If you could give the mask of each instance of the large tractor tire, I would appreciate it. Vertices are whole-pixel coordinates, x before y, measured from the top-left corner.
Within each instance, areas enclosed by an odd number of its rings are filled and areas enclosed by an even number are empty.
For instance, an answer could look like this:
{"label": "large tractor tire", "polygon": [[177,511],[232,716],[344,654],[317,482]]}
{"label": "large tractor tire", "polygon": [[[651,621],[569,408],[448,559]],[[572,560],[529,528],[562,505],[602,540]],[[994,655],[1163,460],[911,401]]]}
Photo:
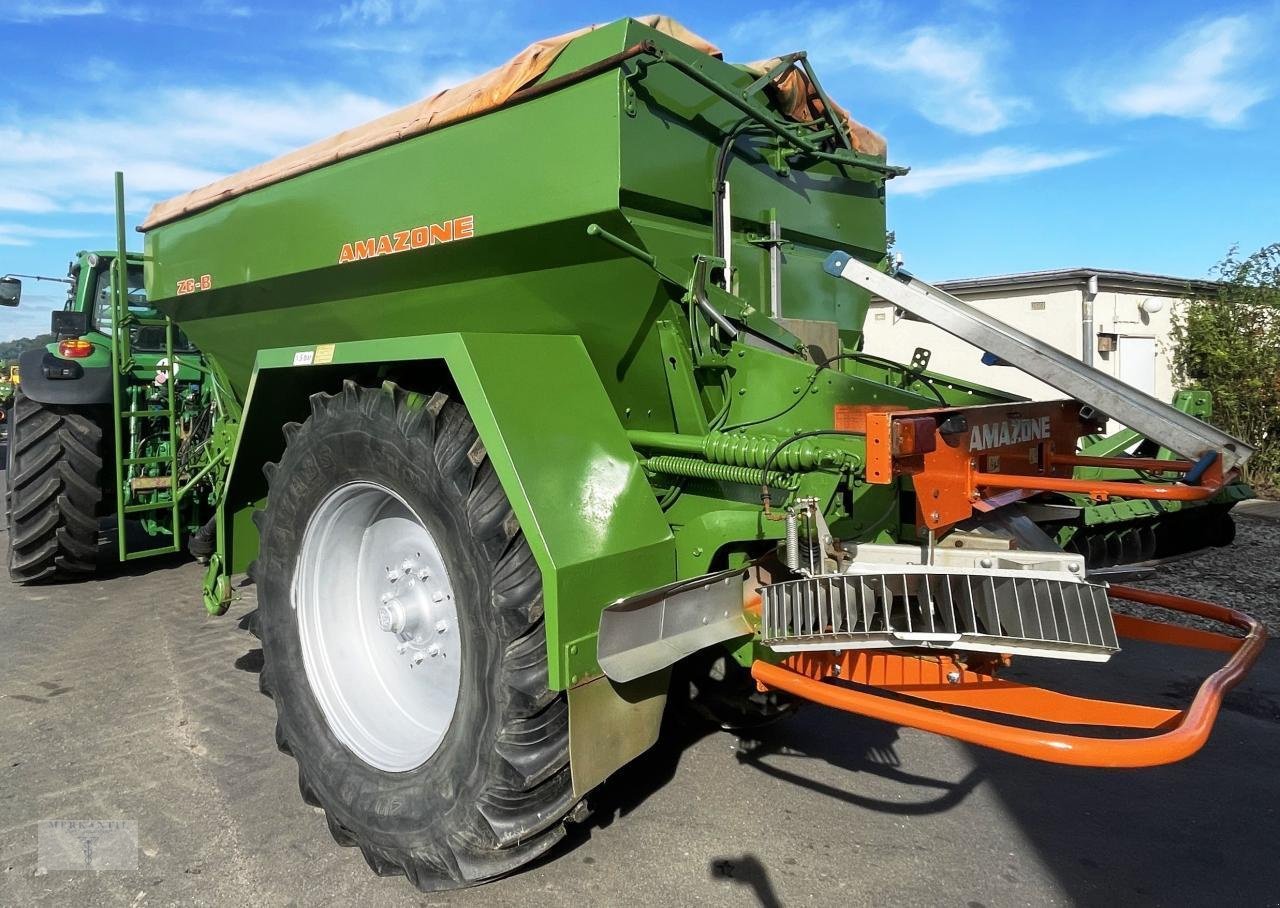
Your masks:
{"label": "large tractor tire", "polygon": [[98,511],[102,495],[103,429],[91,413],[71,407],[44,405],[31,400],[18,390],[12,407],[6,473],[10,579],[18,583],[91,574],[96,569],[98,550]]}
{"label": "large tractor tire", "polygon": [[540,573],[464,406],[441,393],[422,397],[388,384],[377,390],[347,383],[339,395],[313,395],[309,419],[285,427],[287,445],[279,465],[268,465],[269,497],[259,520],[261,551],[252,571],[259,588],[258,628],[265,657],[260,686],[277,704],[277,745],[297,760],[302,798],[323,809],[338,844],[358,847],[379,875],[403,874],[424,891],[467,886],[506,874],[547,851],[564,833],[564,822],[576,805],[569,772],[567,702],[564,693],[549,689]]}

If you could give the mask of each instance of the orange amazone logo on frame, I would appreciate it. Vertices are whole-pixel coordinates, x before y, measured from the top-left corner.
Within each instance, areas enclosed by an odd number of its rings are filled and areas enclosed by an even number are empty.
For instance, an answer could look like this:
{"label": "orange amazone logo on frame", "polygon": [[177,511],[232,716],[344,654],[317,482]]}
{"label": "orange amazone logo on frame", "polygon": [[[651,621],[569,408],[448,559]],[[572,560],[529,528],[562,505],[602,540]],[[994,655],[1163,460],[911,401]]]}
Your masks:
{"label": "orange amazone logo on frame", "polygon": [[343,244],[338,259],[340,264],[409,251],[434,245],[472,238],[474,234],[474,215],[468,215],[437,223],[430,224]]}

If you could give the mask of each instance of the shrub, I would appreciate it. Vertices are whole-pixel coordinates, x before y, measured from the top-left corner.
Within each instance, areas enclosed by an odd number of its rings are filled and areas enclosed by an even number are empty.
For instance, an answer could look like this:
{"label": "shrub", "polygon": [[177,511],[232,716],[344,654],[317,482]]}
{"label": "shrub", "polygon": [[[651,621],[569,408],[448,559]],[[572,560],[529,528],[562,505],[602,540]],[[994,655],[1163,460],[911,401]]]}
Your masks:
{"label": "shrub", "polygon": [[1175,315],[1172,329],[1174,370],[1179,382],[1211,391],[1214,398],[1214,421],[1221,428],[1257,446],[1259,450],[1246,466],[1244,479],[1259,488],[1274,491],[1280,486],[1280,242],[1263,248],[1243,259],[1233,247],[1212,272],[1220,283],[1217,295],[1211,298],[1193,298]]}

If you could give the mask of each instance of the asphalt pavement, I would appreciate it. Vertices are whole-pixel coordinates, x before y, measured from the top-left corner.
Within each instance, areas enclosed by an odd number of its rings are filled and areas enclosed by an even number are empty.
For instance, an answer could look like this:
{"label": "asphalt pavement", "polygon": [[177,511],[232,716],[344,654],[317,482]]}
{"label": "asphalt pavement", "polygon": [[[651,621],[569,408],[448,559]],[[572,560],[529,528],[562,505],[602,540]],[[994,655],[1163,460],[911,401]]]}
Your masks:
{"label": "asphalt pavement", "polygon": [[[866,719],[808,707],[751,742],[721,732],[670,738],[611,780],[594,798],[595,814],[544,861],[504,880],[463,892],[422,895],[401,878],[376,878],[357,851],[332,842],[321,814],[300,801],[294,762],[273,746],[273,704],[256,689],[262,653],[240,620],[255,606],[252,585],[226,616],[210,619],[200,606],[201,567],[180,559],[107,570],[100,578],[68,585],[17,587],[0,575],[0,905],[558,905],[956,905],[971,908],[1024,905],[1280,905],[1280,653],[1274,645],[1248,679],[1227,698],[1212,739],[1199,755],[1169,767],[1128,771],[1089,770],[1040,764]],[[1133,644],[1104,667],[1042,662],[1046,676],[1079,692],[1175,705],[1220,661],[1220,655]],[[57,869],[39,847],[40,822],[114,819],[137,824],[137,870]],[[1203,556],[1214,569],[1180,571],[1190,594],[1212,598],[1226,552]],[[1243,541],[1265,524],[1242,520]]]}

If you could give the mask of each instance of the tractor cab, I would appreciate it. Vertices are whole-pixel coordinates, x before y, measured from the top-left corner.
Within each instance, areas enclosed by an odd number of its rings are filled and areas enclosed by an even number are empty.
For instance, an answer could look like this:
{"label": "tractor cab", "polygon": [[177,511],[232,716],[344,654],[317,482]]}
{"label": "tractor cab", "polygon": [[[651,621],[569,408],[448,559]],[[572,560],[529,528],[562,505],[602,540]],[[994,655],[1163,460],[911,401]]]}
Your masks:
{"label": "tractor cab", "polygon": [[[70,264],[68,274],[71,282],[64,312],[84,314],[84,339],[109,353],[113,307],[112,286],[116,257],[114,253],[81,251]],[[147,301],[141,258],[129,255],[126,270],[126,305],[130,320],[140,322],[153,321],[162,317]],[[165,352],[165,332],[163,327],[136,325],[130,329],[130,346],[133,352],[145,355],[138,363],[141,368],[154,370],[155,364],[145,353],[157,358]],[[191,352],[194,348],[182,333],[178,331],[174,344],[176,350]],[[80,319],[68,319],[72,327],[81,324]],[[55,327],[55,340],[61,332]]]}

